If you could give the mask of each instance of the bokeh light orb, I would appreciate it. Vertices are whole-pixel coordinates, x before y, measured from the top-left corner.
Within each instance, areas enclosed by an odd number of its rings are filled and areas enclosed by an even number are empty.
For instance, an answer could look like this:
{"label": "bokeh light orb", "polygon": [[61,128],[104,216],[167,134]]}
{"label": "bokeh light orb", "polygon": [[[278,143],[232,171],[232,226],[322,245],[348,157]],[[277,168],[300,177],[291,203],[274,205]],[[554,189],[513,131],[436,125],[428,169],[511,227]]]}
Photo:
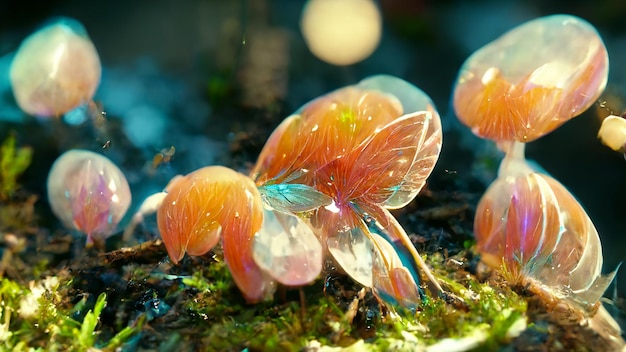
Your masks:
{"label": "bokeh light orb", "polygon": [[353,64],[363,60],[370,56],[378,46],[381,38],[382,26],[382,18],[379,10],[373,0],[309,0],[303,9],[301,17],[300,27],[306,43],[311,52],[320,59],[328,63],[341,66]]}

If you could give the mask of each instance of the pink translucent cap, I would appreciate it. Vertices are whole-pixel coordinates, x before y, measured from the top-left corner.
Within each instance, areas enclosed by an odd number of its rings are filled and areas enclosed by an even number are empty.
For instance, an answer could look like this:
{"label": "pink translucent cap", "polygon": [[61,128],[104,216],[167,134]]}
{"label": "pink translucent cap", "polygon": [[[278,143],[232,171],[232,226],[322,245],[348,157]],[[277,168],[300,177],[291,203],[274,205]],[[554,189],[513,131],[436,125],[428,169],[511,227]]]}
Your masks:
{"label": "pink translucent cap", "polygon": [[594,103],[605,88],[608,75],[608,54],[601,38],[593,26],[580,18],[568,15],[553,15],[532,20],[515,28],[478,50],[466,60],[461,69],[454,92],[454,108],[459,119],[481,137],[498,141],[509,140],[528,142],[547,134],[568,120],[582,113]]}
{"label": "pink translucent cap", "polygon": [[10,70],[10,78],[14,94],[18,104],[22,110],[29,114],[42,117],[60,116],[84,103],[89,102],[92,98],[99,84],[101,75],[101,64],[95,47],[88,37],[84,28],[80,23],[72,19],[65,18],[42,28],[24,40],[13,59]]}
{"label": "pink translucent cap", "polygon": [[47,182],[48,200],[55,215],[63,222],[66,227],[76,229],[88,235],[87,243],[90,244],[94,237],[105,238],[114,232],[119,222],[125,214],[131,202],[131,195],[128,183],[120,169],[107,158],[99,154],[85,150],[74,149],[64,153],[55,161],[49,173]]}

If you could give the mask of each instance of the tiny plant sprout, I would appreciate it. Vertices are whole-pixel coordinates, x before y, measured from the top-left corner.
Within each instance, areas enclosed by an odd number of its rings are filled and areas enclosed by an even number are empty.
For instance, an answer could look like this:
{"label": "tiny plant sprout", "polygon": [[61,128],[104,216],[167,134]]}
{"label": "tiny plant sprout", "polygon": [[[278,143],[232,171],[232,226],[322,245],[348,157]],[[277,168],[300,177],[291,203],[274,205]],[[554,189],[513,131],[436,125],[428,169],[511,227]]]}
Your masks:
{"label": "tiny plant sprout", "polygon": [[549,133],[568,120],[582,113],[596,101],[606,85],[608,74],[608,54],[602,40],[594,27],[582,19],[568,15],[554,15],[536,19],[518,26],[472,54],[462,66],[456,85],[453,100],[455,111],[461,121],[472,129],[477,136],[497,141],[506,140],[529,142]]}
{"label": "tiny plant sprout", "polygon": [[622,152],[622,153],[626,152],[626,119],[620,116],[610,115],[603,120],[598,135],[603,144],[615,151]]}
{"label": "tiny plant sprout", "polygon": [[10,78],[13,91],[18,104],[23,111],[29,114],[42,117],[54,117],[59,116],[91,100],[99,84],[101,75],[101,67],[99,57],[83,26],[77,21],[67,18],[63,18],[42,28],[24,40],[13,59],[10,70]]}
{"label": "tiny plant sprout", "polygon": [[339,1],[327,0],[309,0],[303,8],[300,25],[306,43],[312,53],[322,60],[335,65],[349,65],[361,61],[370,56],[377,47],[380,41],[382,29],[382,23],[380,11],[373,0],[343,0]]}
{"label": "tiny plant sprout", "polygon": [[185,176],[179,177],[167,186],[165,195],[160,199],[157,214],[158,227],[169,256],[173,263],[178,263],[186,253],[192,256],[204,255],[219,243],[221,238],[224,253],[224,257],[235,282],[249,302],[257,302],[270,297],[274,289],[273,281],[263,272],[255,262],[252,255],[252,241],[256,232],[260,229],[263,222],[263,208],[261,196],[250,178],[225,167],[217,166],[209,166],[197,170]]}
{"label": "tiny plant sprout", "polygon": [[96,241],[100,241],[111,235],[116,229],[119,222],[125,214],[131,202],[131,194],[127,180],[119,168],[107,158],[99,154],[85,150],[74,149],[64,153],[54,162],[48,176],[47,187],[48,199],[54,214],[63,222],[66,227],[75,229],[87,235],[87,246],[92,245]]}
{"label": "tiny plant sprout", "polygon": [[[310,226],[301,225],[297,220],[291,220],[290,243],[280,248],[280,253],[269,250],[267,244],[275,240],[277,234],[263,230],[256,235],[254,248],[255,258],[263,258],[262,262],[271,263],[277,257],[301,256],[303,252],[318,262],[322,248],[326,248],[340,267],[359,283],[373,288],[383,297],[409,305],[416,304],[419,299],[417,284],[419,280],[418,270],[441,292],[441,288],[413,246],[405,232],[388,210],[403,207],[413,199],[422,187],[437,161],[441,146],[442,138],[439,116],[427,95],[407,82],[391,76],[374,76],[354,85],[334,91],[307,104],[285,120],[272,134],[263,149],[252,174],[266,205],[305,220]],[[280,276],[270,268],[266,269],[272,276]],[[311,228],[319,243],[312,239]]]}

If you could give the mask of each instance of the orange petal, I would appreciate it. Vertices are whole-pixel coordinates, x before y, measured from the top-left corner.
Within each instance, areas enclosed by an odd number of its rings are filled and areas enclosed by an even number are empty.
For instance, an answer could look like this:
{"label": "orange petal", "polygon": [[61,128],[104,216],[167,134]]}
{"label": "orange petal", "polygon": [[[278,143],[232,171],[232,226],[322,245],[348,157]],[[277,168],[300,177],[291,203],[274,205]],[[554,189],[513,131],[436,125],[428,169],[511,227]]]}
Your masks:
{"label": "orange petal", "polygon": [[262,226],[263,218],[263,207],[261,197],[253,181],[245,175],[236,173],[236,177],[232,177],[233,182],[228,193],[228,205],[224,207],[224,216],[222,221],[224,257],[228,265],[234,280],[248,302],[252,303],[271,298],[275,285],[271,278],[264,274],[254,260],[253,255],[253,238]]}
{"label": "orange petal", "polygon": [[254,234],[260,227],[262,219],[262,211],[260,195],[253,183],[249,178],[230,169],[219,166],[211,166],[194,171],[168,186],[168,192],[157,214],[159,230],[171,260],[176,263],[187,253],[191,255],[203,255],[218,243],[221,235],[223,242],[225,260],[238,287],[249,301],[258,301],[264,299],[272,289],[271,283],[263,274],[252,258],[251,243]]}
{"label": "orange petal", "polygon": [[257,184],[290,182],[300,175],[319,168],[332,161],[352,151],[378,129],[402,115],[402,111],[398,101],[380,92],[352,87],[346,87],[330,93],[307,104],[287,119],[273,132],[262,151],[252,174]]}

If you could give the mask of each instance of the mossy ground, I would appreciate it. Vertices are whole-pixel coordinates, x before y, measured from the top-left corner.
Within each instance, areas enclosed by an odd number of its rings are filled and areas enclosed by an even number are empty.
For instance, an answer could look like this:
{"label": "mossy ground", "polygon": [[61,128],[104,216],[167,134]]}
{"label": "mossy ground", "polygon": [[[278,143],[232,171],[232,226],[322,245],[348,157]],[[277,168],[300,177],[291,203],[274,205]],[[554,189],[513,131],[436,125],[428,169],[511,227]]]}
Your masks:
{"label": "mossy ground", "polygon": [[[444,350],[450,346],[477,351],[509,350],[532,351],[557,350],[599,350],[603,345],[583,328],[554,318],[547,306],[520,287],[511,288],[497,275],[477,275],[478,257],[474,254],[472,235],[473,210],[485,187],[468,174],[435,170],[427,186],[412,204],[394,213],[446,289],[460,300],[454,301],[432,296],[415,311],[386,307],[372,294],[327,264],[328,270],[318,281],[300,289],[279,288],[273,301],[252,305],[246,304],[231,278],[218,248],[204,257],[186,258],[178,265],[172,265],[161,242],[150,232],[142,244],[123,248],[119,234],[107,240],[107,249],[83,249],[84,240],[63,230],[49,231],[38,214],[37,198],[43,196],[18,188],[0,203],[2,254],[0,296],[0,350],[14,351],[25,350],[77,351],[110,350],[208,351],[325,350],[418,351],[434,345],[430,350]],[[241,170],[253,160],[276,122],[269,118],[246,127],[232,139],[227,165]]]}

